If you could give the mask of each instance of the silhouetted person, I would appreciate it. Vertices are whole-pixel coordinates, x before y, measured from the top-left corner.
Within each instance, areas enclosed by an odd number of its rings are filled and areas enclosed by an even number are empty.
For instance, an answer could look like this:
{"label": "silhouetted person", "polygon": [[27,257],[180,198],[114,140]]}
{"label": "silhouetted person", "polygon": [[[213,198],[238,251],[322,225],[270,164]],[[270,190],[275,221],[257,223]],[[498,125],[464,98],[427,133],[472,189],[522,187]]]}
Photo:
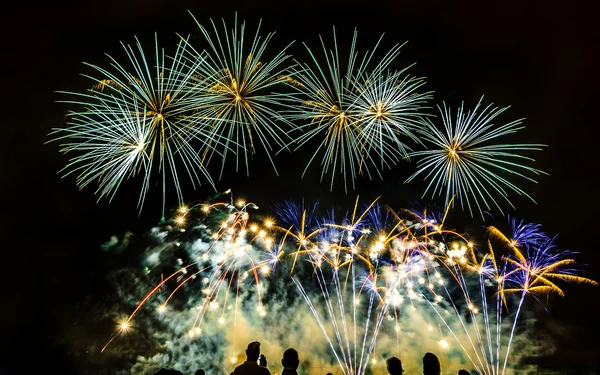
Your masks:
{"label": "silhouetted person", "polygon": [[328,373],[325,375],[334,375],[332,373]]}
{"label": "silhouetted person", "polygon": [[423,360],[423,375],[441,375],[441,366],[440,362],[438,358],[435,354],[429,352],[424,355]]}
{"label": "silhouetted person", "polygon": [[461,369],[460,371],[459,369],[458,375],[470,375],[470,374],[467,370]]}
{"label": "silhouetted person", "polygon": [[203,369],[200,369],[196,370],[196,371],[194,375],[205,375],[205,370]]}
{"label": "silhouetted person", "polygon": [[[242,364],[236,367],[233,372],[233,375],[271,375],[269,370],[265,367],[261,366],[257,363],[260,355],[261,357],[260,348],[260,342],[251,342],[248,346],[246,350],[246,354],[247,360]],[[264,358],[265,363],[266,365],[266,358]]]}
{"label": "silhouetted person", "polygon": [[284,368],[281,375],[298,375],[297,370],[299,363],[299,358],[298,353],[294,348],[290,348],[284,351],[281,363]]}
{"label": "silhouetted person", "polygon": [[401,375],[404,371],[402,367],[402,364],[399,358],[393,356],[393,357],[388,358],[386,361],[386,365],[387,371],[389,375]]}

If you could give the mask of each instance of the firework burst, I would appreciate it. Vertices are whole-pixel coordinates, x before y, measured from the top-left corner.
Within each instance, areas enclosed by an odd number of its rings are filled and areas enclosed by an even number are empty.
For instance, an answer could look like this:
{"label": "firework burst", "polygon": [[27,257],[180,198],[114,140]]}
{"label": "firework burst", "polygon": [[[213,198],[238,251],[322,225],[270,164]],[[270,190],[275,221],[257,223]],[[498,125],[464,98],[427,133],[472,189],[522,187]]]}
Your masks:
{"label": "firework burst", "polygon": [[[344,374],[363,374],[368,365],[382,321],[386,314],[387,303],[380,304],[376,287],[378,274],[358,244],[367,242],[367,234],[371,233],[363,220],[369,209],[360,214],[356,209],[350,215],[346,215],[338,225],[334,222],[322,222],[307,235],[305,223],[313,221],[306,218],[306,211],[299,217],[298,224],[291,226],[293,231],[283,230],[288,236],[295,239],[298,247],[292,255],[295,263],[299,255],[313,268],[313,277],[309,279],[291,274],[291,278],[300,293],[305,300],[323,332],[333,354]],[[316,283],[321,292],[320,296],[314,297],[310,291],[313,287]],[[361,299],[365,300],[366,308],[359,307]],[[333,328],[333,334],[326,329],[330,324]],[[320,305],[325,306],[325,312],[321,313]],[[362,315],[366,310],[366,317]]]}
{"label": "firework burst", "polygon": [[418,93],[417,89],[423,84],[423,80],[407,76],[403,71],[389,72],[390,65],[400,53],[401,45],[395,45],[379,61],[373,57],[381,41],[381,37],[372,51],[361,54],[356,50],[357,32],[354,33],[347,61],[342,61],[338,47],[337,36],[334,28],[333,35],[333,50],[329,49],[321,37],[321,45],[324,58],[323,62],[306,44],[312,63],[299,63],[295,78],[298,83],[295,87],[299,95],[295,97],[295,108],[289,111],[287,118],[302,123],[298,130],[302,131],[294,140],[298,147],[302,147],[312,140],[321,139],[319,146],[310,159],[303,174],[321,153],[321,181],[327,173],[332,174],[330,188],[333,188],[336,173],[341,173],[346,192],[350,181],[353,187],[355,179],[363,173],[371,177],[370,166],[374,173],[380,175],[383,167],[395,164],[408,150],[403,137],[416,139],[413,132],[422,105],[430,97],[428,93]]}
{"label": "firework burst", "polygon": [[190,46],[188,59],[198,68],[195,78],[191,81],[190,92],[201,99],[202,106],[198,107],[193,117],[197,122],[206,124],[211,135],[209,139],[224,139],[223,146],[207,148],[205,155],[210,161],[217,149],[222,149],[222,175],[227,155],[230,150],[236,155],[236,170],[240,169],[240,160],[246,167],[246,171],[249,175],[249,158],[260,148],[266,152],[274,169],[275,165],[271,155],[274,147],[283,148],[288,141],[287,127],[293,125],[280,114],[284,99],[289,95],[274,92],[275,88],[292,81],[287,63],[290,57],[286,52],[287,47],[272,55],[267,52],[267,48],[275,33],[269,33],[263,38],[260,34],[260,22],[254,35],[247,35],[245,22],[239,24],[236,13],[233,27],[230,31],[223,19],[221,30],[211,19],[211,28],[204,27],[194,18],[208,47],[197,50]]}
{"label": "firework burst", "polygon": [[460,203],[462,209],[468,208],[471,215],[478,212],[483,218],[483,209],[491,210],[492,205],[502,211],[498,198],[512,206],[509,196],[509,191],[532,199],[526,192],[507,178],[516,177],[535,182],[531,176],[537,176],[546,173],[525,164],[535,160],[520,153],[524,151],[539,151],[545,145],[537,144],[508,144],[498,143],[506,136],[522,129],[521,120],[517,120],[501,125],[494,124],[494,119],[508,108],[492,108],[492,104],[480,109],[482,97],[473,110],[465,112],[464,106],[459,107],[454,121],[450,108],[439,108],[443,125],[441,130],[428,118],[424,118],[423,139],[432,146],[429,150],[412,152],[410,156],[419,159],[417,163],[418,171],[407,179],[407,183],[421,175],[428,182],[423,196],[431,192],[432,196],[443,195],[447,205],[454,196]]}
{"label": "firework burst", "polygon": [[420,128],[421,117],[425,116],[426,102],[433,97],[430,92],[422,93],[418,91],[425,83],[424,79],[410,76],[405,73],[409,66],[401,71],[373,74],[359,78],[357,82],[351,82],[352,88],[349,93],[352,110],[358,117],[358,124],[361,130],[360,136],[361,142],[365,143],[364,158],[374,165],[378,165],[378,170],[389,168],[404,158],[408,159],[408,153],[412,150],[406,142],[410,140],[417,144],[421,142],[415,131]]}
{"label": "firework burst", "polygon": [[67,127],[54,130],[51,134],[53,141],[61,141],[61,152],[75,155],[63,170],[66,175],[77,173],[77,184],[82,188],[95,182],[100,186],[96,191],[100,199],[104,197],[112,199],[123,181],[138,174],[143,176],[138,203],[140,211],[150,187],[152,174],[157,169],[160,174],[164,208],[167,185],[174,186],[179,203],[183,201],[180,185],[181,169],[185,170],[193,185],[200,184],[201,176],[214,186],[211,178],[206,170],[196,147],[191,145],[190,141],[197,141],[202,145],[218,141],[213,133],[207,132],[187,117],[199,106],[198,98],[189,93],[187,81],[192,77],[194,69],[183,62],[187,44],[182,40],[178,45],[175,54],[168,58],[156,39],[152,55],[147,56],[138,40],[134,46],[122,44],[129,63],[122,65],[110,55],[111,70],[90,64],[86,64],[95,71],[96,75],[86,75],[93,83],[93,88],[84,93],[60,92],[73,97],[62,102],[76,105],[78,109],[68,113]]}

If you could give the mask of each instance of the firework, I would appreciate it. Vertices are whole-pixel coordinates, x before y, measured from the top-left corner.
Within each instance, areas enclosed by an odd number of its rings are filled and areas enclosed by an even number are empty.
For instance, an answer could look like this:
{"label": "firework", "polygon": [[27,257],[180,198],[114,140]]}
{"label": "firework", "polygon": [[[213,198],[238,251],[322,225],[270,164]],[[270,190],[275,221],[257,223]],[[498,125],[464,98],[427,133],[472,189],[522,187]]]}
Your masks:
{"label": "firework", "polygon": [[429,92],[422,93],[418,91],[425,83],[424,79],[410,76],[406,74],[408,67],[402,70],[391,73],[382,73],[361,77],[356,81],[351,82],[352,88],[349,92],[352,112],[357,114],[358,118],[357,126],[361,128],[360,139],[366,145],[363,152],[364,158],[374,165],[379,164],[378,171],[388,168],[397,163],[403,158],[407,159],[411,149],[406,141],[411,140],[416,144],[422,143],[416,134],[416,130],[420,128],[421,117],[427,115],[423,112],[428,99],[432,98]]}
{"label": "firework", "polygon": [[[297,239],[298,247],[293,255],[296,260],[298,254],[302,254],[302,259],[308,261],[313,269],[313,278],[308,279],[291,275],[292,280],[309,307],[322,330],[333,354],[344,374],[361,374],[365,372],[388,304],[379,304],[376,291],[368,292],[366,286],[378,283],[376,270],[357,247],[357,243],[367,242],[367,227],[362,223],[364,214],[359,215],[355,212],[343,220],[341,225],[334,222],[323,222],[307,236],[306,232],[306,224],[311,222],[304,211],[298,224],[292,226],[295,230],[285,232],[292,238]],[[312,296],[309,290],[315,286],[311,284],[317,284],[321,292],[320,298]],[[366,299],[366,309],[359,306],[360,299]],[[331,325],[335,332],[331,335],[326,328]],[[325,306],[325,313],[322,315],[320,306]],[[366,317],[362,318],[362,312],[367,311]]]}
{"label": "firework", "polygon": [[[504,374],[507,365],[510,348],[519,313],[521,309],[524,298],[529,295],[537,299],[542,296],[553,294],[564,296],[563,290],[557,285],[555,281],[562,281],[598,285],[595,281],[577,275],[577,270],[574,266],[575,260],[571,251],[560,249],[556,246],[555,237],[542,238],[533,235],[534,241],[529,237],[527,242],[520,241],[514,237],[510,240],[505,238],[505,244],[510,246],[512,253],[504,258],[507,263],[507,272],[503,277],[507,286],[500,291],[503,295],[511,293],[520,294],[520,297],[503,365],[502,374]],[[496,228],[490,226],[489,231],[499,238],[503,237]],[[522,231],[516,231],[516,234],[522,234]]]}
{"label": "firework", "polygon": [[[435,312],[479,373],[492,375],[505,374],[507,367],[515,331],[525,297],[529,295],[537,299],[541,295],[555,294],[565,295],[553,280],[559,280],[597,285],[595,281],[576,275],[577,270],[572,266],[575,262],[570,251],[556,249],[554,241],[555,237],[549,238],[539,224],[532,224],[509,218],[511,236],[506,236],[495,227],[488,227],[487,251],[480,252],[463,237],[457,235],[450,247],[432,252],[444,266],[441,270],[448,274],[448,279],[454,280],[458,288],[444,287],[444,298],[423,293],[424,298]],[[443,305],[449,306],[453,314],[443,314]],[[501,246],[501,250],[506,250],[503,255],[494,249],[493,243]],[[459,324],[453,328],[448,316],[457,319]],[[508,299],[508,294],[519,294],[519,298],[514,301]],[[513,302],[517,304],[513,314],[506,316],[505,311],[513,311]],[[467,339],[458,339],[460,330]],[[457,297],[456,290],[460,291]]]}
{"label": "firework", "polygon": [[[253,284],[256,292],[256,311],[261,316],[266,315],[267,311],[262,303],[260,279],[270,274],[281,257],[282,253],[270,234],[272,222],[266,220],[263,224],[251,223],[249,209],[259,208],[254,204],[232,198],[230,202],[200,203],[187,206],[181,206],[167,226],[167,231],[176,238],[190,228],[199,236],[201,244],[196,244],[200,249],[193,260],[187,264],[181,262],[177,270],[163,279],[146,294],[128,317],[120,322],[119,329],[102,348],[103,352],[117,336],[131,325],[137,313],[153,298],[163,298],[156,311],[160,314],[167,312],[168,306],[177,291],[195,281],[201,283],[199,289],[204,297],[193,322],[186,332],[190,339],[201,335],[203,322],[207,313],[219,314],[218,322],[222,325],[226,322],[226,312],[233,309],[232,324],[235,329],[239,308],[238,296],[242,288],[249,284]],[[172,287],[166,298],[161,296],[160,291]],[[178,247],[181,242],[174,242]]]}
{"label": "firework", "polygon": [[245,22],[238,24],[237,13],[231,31],[223,20],[221,29],[211,20],[212,29],[206,28],[194,18],[208,47],[197,50],[190,46],[190,60],[197,68],[197,77],[191,81],[190,92],[201,99],[203,104],[196,111],[193,117],[196,121],[207,125],[213,140],[224,139],[222,147],[208,147],[204,156],[210,160],[218,149],[222,149],[222,174],[228,152],[233,152],[236,156],[236,171],[242,160],[249,175],[249,158],[260,148],[266,152],[274,169],[276,167],[271,155],[276,145],[278,151],[288,143],[287,127],[293,125],[280,114],[284,99],[289,95],[274,92],[277,86],[282,86],[292,80],[287,63],[290,57],[286,52],[287,47],[273,54],[267,53],[267,48],[275,33],[269,33],[263,38],[260,34],[260,22],[254,35],[247,35]]}
{"label": "firework", "polygon": [[[395,334],[400,335],[400,321],[407,310],[432,309],[441,324],[439,345],[445,350],[451,345],[442,331],[446,330],[480,374],[505,374],[510,356],[513,339],[524,299],[527,294],[535,298],[550,293],[565,294],[553,281],[557,280],[598,285],[595,281],[577,275],[571,252],[556,250],[553,238],[549,238],[540,225],[509,218],[511,232],[510,239],[493,227],[488,228],[489,238],[487,251],[480,252],[468,238],[452,230],[444,229],[449,206],[442,212],[427,210],[403,210],[396,212],[383,208],[374,202],[358,214],[357,207],[340,221],[334,220],[332,214],[326,220],[311,218],[316,208],[311,207],[300,215],[299,205],[286,204],[283,216],[291,229],[285,232],[295,245],[289,257],[307,261],[313,269],[313,279],[291,277],[313,313],[337,361],[345,374],[359,374],[365,372],[370,356],[374,354],[379,331],[386,330],[384,316],[393,318]],[[494,250],[492,240],[509,249],[503,254]],[[318,284],[321,294],[310,294],[311,282]],[[509,294],[520,294],[518,300],[509,299]],[[514,314],[506,315],[504,310],[510,310]],[[311,229],[305,223],[315,223]]]}
{"label": "firework", "polygon": [[439,230],[433,220],[424,225],[420,222],[411,222],[400,219],[396,213],[383,207],[376,202],[360,207],[358,199],[354,208],[339,219],[332,210],[326,218],[313,218],[314,206],[300,214],[298,205],[286,204],[287,210],[280,212],[291,229],[283,231],[287,238],[293,240],[293,248],[288,256],[294,265],[300,260],[307,262],[312,270],[313,278],[308,278],[301,273],[297,276],[292,265],[291,278],[319,324],[333,354],[344,374],[364,374],[369,364],[376,363],[376,358],[370,359],[376,349],[378,335],[385,326],[385,317],[398,317],[399,307],[405,297],[410,300],[419,296],[415,291],[416,285],[427,284],[433,290],[431,275],[434,257],[428,252],[429,241],[426,235],[417,234],[417,231]]}
{"label": "firework", "polygon": [[181,169],[185,169],[193,185],[200,184],[201,176],[214,186],[198,152],[198,145],[194,146],[190,143],[195,140],[202,146],[218,141],[214,135],[187,117],[199,106],[198,98],[189,93],[188,82],[194,73],[194,68],[185,63],[186,43],[182,39],[172,57],[167,57],[156,38],[153,53],[147,57],[139,41],[134,46],[122,44],[129,63],[123,65],[110,55],[111,70],[90,64],[85,64],[95,71],[95,75],[86,75],[93,83],[93,87],[86,92],[60,92],[74,98],[62,101],[74,105],[78,108],[68,113],[67,127],[54,130],[51,134],[53,141],[61,141],[61,152],[75,155],[63,170],[68,175],[76,172],[79,188],[98,182],[99,199],[105,197],[112,199],[124,180],[138,175],[142,175],[142,186],[139,196],[138,204],[140,211],[150,187],[152,174],[157,171],[161,176],[160,185],[162,189],[164,212],[167,185],[174,186],[179,203],[183,201],[180,185]]}
{"label": "firework", "polygon": [[[593,281],[578,275],[571,252],[558,250],[553,237],[549,237],[540,226],[509,218],[510,235],[505,235],[494,227],[489,227],[485,250],[479,249],[467,236],[450,229],[446,221],[450,206],[443,211],[422,209],[394,211],[375,202],[362,206],[357,199],[354,208],[340,216],[332,209],[322,215],[318,204],[284,202],[277,207],[279,225],[272,220],[252,222],[249,210],[258,208],[251,203],[231,198],[230,202],[202,203],[180,207],[169,225],[175,236],[190,232],[187,243],[202,244],[189,263],[179,262],[179,268],[158,283],[145,295],[129,317],[119,321],[119,329],[109,342],[132,326],[134,317],[152,298],[161,300],[157,310],[163,315],[176,292],[186,285],[197,285],[202,294],[201,304],[187,330],[187,340],[201,337],[203,324],[210,313],[221,326],[226,323],[236,329],[240,289],[248,290],[247,285],[254,284],[255,307],[254,312],[262,317],[269,309],[269,300],[264,304],[261,288],[265,277],[278,273],[291,283],[312,314],[330,350],[331,359],[336,361],[344,375],[363,375],[375,361],[380,333],[387,337],[396,335],[397,346],[403,335],[401,321],[415,313],[430,328],[423,338],[433,339],[445,350],[450,350],[454,342],[478,373],[489,375],[505,374],[509,364],[512,343],[525,297],[537,298],[550,293],[564,295],[556,280],[598,285]],[[159,291],[168,287],[172,289],[165,298]]]}
{"label": "firework", "polygon": [[498,198],[512,206],[509,196],[509,192],[520,194],[533,200],[525,191],[506,178],[509,175],[535,182],[532,177],[545,173],[525,164],[535,160],[520,153],[524,151],[539,151],[544,145],[538,144],[507,144],[499,143],[504,137],[523,128],[521,120],[517,120],[501,125],[494,124],[494,119],[508,108],[492,108],[492,104],[480,109],[483,96],[473,110],[465,112],[463,105],[458,110],[454,121],[450,109],[444,104],[443,109],[439,108],[443,125],[441,130],[428,118],[424,118],[422,136],[431,146],[429,150],[412,152],[409,156],[418,158],[417,166],[418,171],[409,178],[408,182],[421,175],[428,183],[423,196],[430,192],[434,195],[443,195],[447,205],[455,196],[464,210],[466,206],[472,216],[476,212],[483,216],[483,209],[491,210],[492,205],[502,211]]}
{"label": "firework", "polygon": [[354,33],[347,62],[341,60],[335,28],[333,34],[333,50],[329,50],[321,37],[321,44],[324,57],[323,61],[305,44],[313,64],[299,63],[295,78],[298,84],[294,85],[299,95],[295,97],[295,108],[288,111],[287,118],[302,123],[298,130],[303,131],[293,140],[300,148],[312,140],[321,139],[318,147],[310,159],[302,175],[322,152],[321,181],[327,173],[331,173],[331,189],[337,173],[341,173],[346,192],[350,181],[354,185],[354,180],[363,173],[371,177],[372,173],[380,175],[383,167],[395,164],[401,157],[406,156],[409,149],[404,138],[417,139],[413,132],[423,104],[430,97],[428,93],[418,93],[417,89],[424,84],[423,80],[404,75],[405,69],[398,72],[390,72],[389,67],[400,53],[401,45],[396,45],[389,50],[380,61],[373,57],[382,38],[377,43],[372,51],[362,54],[356,50],[357,32]]}

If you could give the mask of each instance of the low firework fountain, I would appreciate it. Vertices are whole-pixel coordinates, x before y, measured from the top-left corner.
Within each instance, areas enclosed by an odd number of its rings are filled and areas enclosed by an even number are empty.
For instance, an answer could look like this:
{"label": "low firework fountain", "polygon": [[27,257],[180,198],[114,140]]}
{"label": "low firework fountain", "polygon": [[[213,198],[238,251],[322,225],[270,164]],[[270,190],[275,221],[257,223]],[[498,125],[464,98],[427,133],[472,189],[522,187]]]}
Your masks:
{"label": "low firework fountain", "polygon": [[[313,316],[329,349],[330,355],[344,375],[365,374],[377,359],[374,352],[393,353],[403,349],[389,347],[391,334],[400,340],[406,316],[420,312],[430,320],[427,325],[412,328],[440,335],[437,341],[442,348],[450,346],[458,348],[472,368],[482,374],[504,374],[510,371],[511,346],[525,299],[554,293],[563,294],[556,280],[596,284],[591,280],[576,275],[570,252],[557,250],[553,238],[544,233],[540,226],[511,220],[509,236],[490,226],[481,250],[475,241],[447,228],[445,212],[435,215],[427,211],[391,210],[376,203],[362,205],[357,201],[353,209],[340,214],[331,210],[324,216],[319,216],[317,204],[309,208],[289,202],[278,206],[278,220],[255,220],[250,214],[258,208],[252,203],[231,200],[227,202],[198,204],[179,208],[170,225],[173,235],[185,235],[196,249],[189,262],[180,261],[180,267],[150,290],[111,338],[103,350],[128,329],[138,312],[146,308],[150,300],[158,299],[157,314],[165,314],[180,288],[194,288],[202,295],[200,305],[184,334],[190,339],[203,339],[203,327],[207,313],[214,317],[209,321],[233,332],[230,337],[237,337],[238,322],[248,311],[239,307],[251,299],[255,307],[252,313],[264,318],[272,302],[263,300],[263,284],[276,274],[279,282],[292,286]],[[386,347],[378,346],[380,333],[385,335]]]}

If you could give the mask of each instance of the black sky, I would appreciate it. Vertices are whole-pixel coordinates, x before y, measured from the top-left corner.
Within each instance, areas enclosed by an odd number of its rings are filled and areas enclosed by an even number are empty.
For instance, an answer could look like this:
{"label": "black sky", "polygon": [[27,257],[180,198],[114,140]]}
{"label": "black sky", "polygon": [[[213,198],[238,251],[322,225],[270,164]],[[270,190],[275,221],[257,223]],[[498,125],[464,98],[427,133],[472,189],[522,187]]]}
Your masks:
{"label": "black sky", "polygon": [[[578,251],[592,278],[600,280],[600,259],[597,236],[599,201],[596,182],[599,162],[597,120],[598,78],[597,39],[593,7],[584,3],[533,1],[471,2],[458,5],[443,1],[405,1],[326,4],[322,2],[248,2],[137,1],[126,0],[88,4],[57,2],[46,8],[5,8],[3,19],[3,50],[2,183],[2,260],[4,283],[0,313],[2,328],[0,367],[14,361],[14,353],[25,353],[61,367],[68,361],[55,341],[69,325],[62,311],[84,299],[90,288],[100,288],[104,270],[95,268],[92,260],[100,244],[114,234],[148,229],[160,217],[160,202],[156,196],[139,218],[136,210],[135,187],[123,190],[112,203],[96,202],[92,189],[78,191],[73,178],[62,179],[56,173],[66,162],[55,144],[43,145],[51,128],[63,125],[64,106],[55,90],[84,90],[87,84],[78,74],[86,71],[81,62],[108,63],[104,53],[120,53],[119,41],[132,43],[134,34],[149,46],[156,31],[163,42],[175,41],[175,32],[185,34],[197,31],[188,9],[201,21],[224,17],[229,23],[237,9],[239,16],[254,25],[262,17],[264,31],[277,31],[273,44],[280,46],[296,40],[289,52],[304,57],[301,41],[317,48],[319,32],[329,38],[333,24],[348,43],[353,27],[359,27],[359,47],[364,51],[385,31],[384,47],[408,40],[397,64],[418,63],[412,70],[413,74],[427,77],[427,88],[435,91],[435,104],[444,100],[455,107],[462,99],[472,106],[481,95],[501,106],[512,105],[504,119],[527,118],[521,140],[551,146],[536,156],[536,166],[551,174],[539,179],[539,186],[525,185],[539,204],[517,199],[516,216],[542,224],[551,233],[559,234],[560,245]],[[383,194],[383,202],[398,206],[419,198],[419,186],[406,186],[401,183],[409,174],[404,164],[385,174],[385,181],[360,181],[358,190],[346,196],[318,183],[318,170],[300,180],[299,168],[305,164],[307,155],[301,153],[277,159],[281,175],[278,179],[259,156],[252,161],[250,178],[231,172],[217,185],[220,190],[230,189],[268,209],[276,200],[304,198],[336,203],[352,202],[357,193],[368,199]],[[558,362],[598,362],[591,354],[600,352],[600,287],[566,287],[567,297],[551,301],[549,319],[564,328]],[[190,200],[207,198],[212,191],[207,187],[188,194]],[[42,364],[23,364],[31,369]]]}

